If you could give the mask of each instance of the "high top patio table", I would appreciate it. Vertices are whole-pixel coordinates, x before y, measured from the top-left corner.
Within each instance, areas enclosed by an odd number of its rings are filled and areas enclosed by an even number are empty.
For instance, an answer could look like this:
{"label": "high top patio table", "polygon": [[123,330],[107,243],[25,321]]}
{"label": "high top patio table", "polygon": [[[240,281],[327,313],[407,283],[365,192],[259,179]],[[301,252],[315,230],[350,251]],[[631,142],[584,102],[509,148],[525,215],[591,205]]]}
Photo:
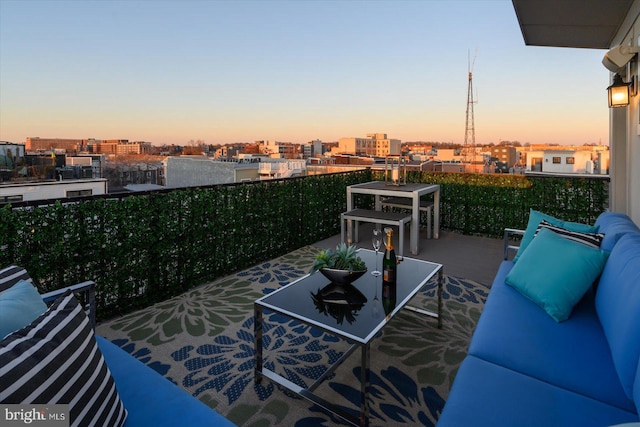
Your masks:
{"label": "high top patio table", "polygon": [[[405,258],[398,264],[397,277],[396,304],[386,315],[382,303],[382,278],[368,272],[353,282],[352,287],[344,287],[342,291],[319,272],[305,276],[255,301],[254,305],[255,367],[255,382],[259,383],[264,376],[354,425],[365,426],[369,423],[370,353],[370,343],[401,309],[406,308],[437,319],[439,328],[442,324],[442,265],[412,258]],[[343,339],[351,345],[314,383],[306,387],[295,383],[272,370],[264,366],[263,348],[264,310],[277,313]],[[356,415],[312,393],[356,348],[361,348],[360,401],[360,412]],[[437,276],[437,313],[406,305],[434,276]],[[331,310],[319,307],[317,295],[328,289],[334,290]],[[370,270],[376,264],[375,251],[360,249],[358,253]],[[343,401],[343,397],[336,395],[334,401]],[[343,317],[335,313],[345,309]],[[277,358],[272,358],[272,364],[276,366]]]}
{"label": "high top patio table", "polygon": [[[420,197],[432,193],[434,194],[433,232],[433,239],[439,239],[439,233],[440,185],[435,184],[415,183],[408,183],[400,186],[388,185],[382,181],[373,181],[364,183],[347,186],[347,212],[355,208],[353,195],[358,194],[366,194],[375,196],[375,210],[382,210],[381,196],[411,198],[412,202],[412,218],[410,226],[410,252],[416,256],[419,252]],[[351,235],[351,229],[348,234]]]}

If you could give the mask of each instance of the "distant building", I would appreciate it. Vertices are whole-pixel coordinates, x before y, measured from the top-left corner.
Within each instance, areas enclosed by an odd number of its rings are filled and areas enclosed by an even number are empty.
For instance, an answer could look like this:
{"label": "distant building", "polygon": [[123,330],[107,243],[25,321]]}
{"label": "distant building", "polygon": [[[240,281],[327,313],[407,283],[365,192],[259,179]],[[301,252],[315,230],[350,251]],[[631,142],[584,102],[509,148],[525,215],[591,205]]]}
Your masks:
{"label": "distant building", "polygon": [[496,158],[498,162],[501,162],[505,164],[509,167],[513,167],[518,161],[518,156],[516,148],[512,146],[493,146],[490,151],[491,157]]}
{"label": "distant building", "polygon": [[246,162],[218,161],[202,156],[178,156],[174,157],[168,157],[163,160],[165,183],[167,187],[175,188],[200,186],[239,182],[246,180],[252,180],[259,179],[258,166],[259,162]]}
{"label": "distant building", "polygon": [[53,149],[62,151],[69,154],[87,153],[96,154],[118,155],[135,154],[142,154],[149,153],[151,149],[151,143],[147,142],[130,142],[126,139],[104,140],[98,140],[93,138],[85,139],[39,138],[41,137],[27,137],[25,146],[27,152],[49,152]]}
{"label": "distant building", "polygon": [[0,141],[0,169],[6,170],[14,167],[17,162],[24,157],[25,153],[25,144],[18,144],[5,141]]}
{"label": "distant building", "polygon": [[367,134],[367,138],[340,138],[337,150],[331,150],[335,154],[350,154],[358,156],[383,157],[390,155],[401,155],[401,140],[395,139],[389,139],[386,134],[378,133],[373,134]]}
{"label": "distant building", "polygon": [[68,153],[76,153],[85,149],[87,143],[95,140],[91,139],[76,139],[54,138],[26,137],[26,141],[25,148],[27,152],[50,151],[53,149],[58,149],[63,150]]}
{"label": "distant building", "polygon": [[309,142],[303,146],[303,157],[307,159],[315,157],[321,157],[323,153],[323,145],[321,140],[314,140]]}
{"label": "distant building", "polygon": [[90,166],[92,170],[92,178],[103,178],[103,167],[105,163],[105,155],[96,155],[84,154],[86,155],[72,156],[66,156],[66,166]]}
{"label": "distant building", "polygon": [[463,161],[463,157],[461,154],[459,149],[451,149],[439,148],[435,154],[434,159],[443,162],[456,163],[460,163]]}
{"label": "distant building", "polygon": [[304,160],[276,159],[269,158],[258,163],[258,169],[261,180],[270,179],[285,178],[305,173],[306,169],[306,163]]}
{"label": "distant building", "polygon": [[[87,145],[87,152],[93,154],[117,155],[117,150],[118,142],[112,141],[98,141],[94,140]],[[124,142],[128,142],[127,140],[123,140]]]}
{"label": "distant building", "polygon": [[148,154],[151,149],[151,143],[147,142],[130,142],[126,142],[118,143],[116,146],[116,152],[118,155],[135,154]]}
{"label": "distant building", "polygon": [[301,145],[287,142],[281,142],[266,140],[254,141],[258,147],[258,153],[253,152],[249,147],[245,147],[244,153],[249,154],[266,154],[273,158],[284,158],[289,159],[300,158],[302,155]]}
{"label": "distant building", "polygon": [[523,152],[526,156],[526,172],[533,172],[569,174],[608,174],[608,152],[599,151],[595,152],[584,150],[571,150],[551,149],[553,150],[535,151],[529,151]]}
{"label": "distant building", "polygon": [[230,160],[234,158],[237,158],[238,154],[242,153],[246,144],[238,143],[236,144],[228,144],[218,148],[214,153],[214,159],[225,160]]}
{"label": "distant building", "polygon": [[104,194],[107,193],[107,179],[86,179],[84,180],[75,180],[41,181],[0,184],[0,203],[8,203],[15,202],[79,197]]}

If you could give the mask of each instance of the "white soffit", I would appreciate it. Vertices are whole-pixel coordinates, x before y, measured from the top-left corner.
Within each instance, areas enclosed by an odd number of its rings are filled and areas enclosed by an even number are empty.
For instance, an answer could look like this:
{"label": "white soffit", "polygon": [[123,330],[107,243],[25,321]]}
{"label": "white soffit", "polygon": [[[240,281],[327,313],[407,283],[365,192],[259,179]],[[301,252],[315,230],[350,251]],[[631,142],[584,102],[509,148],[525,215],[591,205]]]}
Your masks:
{"label": "white soffit", "polygon": [[625,22],[635,0],[512,0],[516,15],[524,38],[525,44],[535,46],[545,46],[608,49],[614,44],[616,35]]}

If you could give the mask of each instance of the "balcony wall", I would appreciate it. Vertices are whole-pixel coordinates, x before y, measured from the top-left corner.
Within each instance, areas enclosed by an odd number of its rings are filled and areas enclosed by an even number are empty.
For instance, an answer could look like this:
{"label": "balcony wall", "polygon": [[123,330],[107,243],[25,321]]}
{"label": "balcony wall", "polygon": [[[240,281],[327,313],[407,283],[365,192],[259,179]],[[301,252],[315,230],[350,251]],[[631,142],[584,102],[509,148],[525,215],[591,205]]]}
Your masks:
{"label": "balcony wall", "polygon": [[[91,278],[97,282],[98,316],[104,318],[125,313],[164,300],[201,284],[314,243],[340,233],[339,215],[346,209],[346,186],[384,177],[367,169],[353,172],[268,181],[170,190],[123,196],[102,196],[5,205],[0,210],[0,267],[13,263],[26,267],[42,293]],[[441,183],[441,227],[463,233],[500,236],[504,227],[525,227],[530,207],[571,221],[592,222],[607,208],[608,180],[593,178],[529,178],[518,176],[430,173],[412,173],[408,180]],[[361,196],[359,206],[374,204],[371,197]]]}
{"label": "balcony wall", "polygon": [[[599,214],[608,209],[609,191],[609,177],[597,176],[590,177],[578,176],[532,176],[501,174],[484,174],[415,172],[408,174],[408,181],[436,183],[441,185],[441,227],[466,234],[476,234],[488,236],[501,237],[505,227],[525,228],[529,217],[529,209],[535,209],[569,221],[588,223],[594,223]],[[381,173],[378,179],[385,179]]]}

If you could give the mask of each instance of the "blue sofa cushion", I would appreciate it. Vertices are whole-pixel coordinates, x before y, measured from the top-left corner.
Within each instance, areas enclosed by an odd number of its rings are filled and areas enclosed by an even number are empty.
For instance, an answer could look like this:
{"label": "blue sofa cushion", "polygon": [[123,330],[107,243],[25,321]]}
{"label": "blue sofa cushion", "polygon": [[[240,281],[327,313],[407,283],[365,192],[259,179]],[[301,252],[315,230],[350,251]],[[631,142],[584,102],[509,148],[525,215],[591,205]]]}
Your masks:
{"label": "blue sofa cushion", "polygon": [[638,422],[638,415],[633,411],[627,411],[553,385],[469,355],[461,365],[443,411],[438,422],[438,427],[483,426],[505,425],[523,427],[565,427],[569,426],[592,427],[600,427],[629,422]]}
{"label": "blue sofa cushion", "polygon": [[31,282],[21,280],[0,294],[0,340],[10,333],[28,325],[36,319],[48,309],[42,298]]}
{"label": "blue sofa cushion", "polygon": [[71,292],[67,291],[42,315],[27,326],[10,334],[0,342],[0,403],[11,403],[68,404],[71,425],[90,426],[122,426],[127,414],[105,361],[98,349],[90,322],[82,307]]}
{"label": "blue sofa cushion", "polygon": [[469,347],[469,354],[506,367],[521,373],[626,410],[635,411],[635,405],[624,392],[617,376],[608,344],[595,310],[593,293],[591,289],[574,308],[572,315],[566,322],[557,323],[534,303],[504,282],[505,277],[514,265],[511,261],[504,261],[500,266]]}
{"label": "blue sofa cushion", "polygon": [[547,228],[540,228],[536,236],[505,279],[506,283],[512,286],[525,296],[533,301],[545,310],[557,323],[568,319],[574,306],[591,286],[600,274],[607,257],[606,253],[600,250],[566,238]]}
{"label": "blue sofa cushion", "polygon": [[594,233],[598,232],[598,225],[591,226],[586,224],[565,221],[532,209],[531,208],[527,227],[526,228],[525,233],[521,241],[520,246],[513,260],[515,264],[534,238],[538,226],[542,220],[545,220],[551,224],[560,227],[573,231],[585,233]]}
{"label": "blue sofa cushion", "polygon": [[636,378],[636,373],[640,356],[640,234],[633,233],[622,236],[613,249],[600,279],[597,290],[595,303],[597,312],[609,345],[618,376],[627,395],[632,398],[633,384]]}
{"label": "blue sofa cushion", "polygon": [[640,229],[635,225],[627,215],[619,213],[605,212],[598,217],[595,224],[598,228],[599,232],[604,234],[604,238],[601,246],[602,250],[611,251],[617,242],[624,234],[631,233],[640,233]]}
{"label": "blue sofa cushion", "polygon": [[635,404],[638,411],[640,412],[640,358],[638,362],[638,364],[634,386],[633,392]]}
{"label": "blue sofa cushion", "polygon": [[152,426],[156,427],[191,426],[233,426],[234,424],[153,370],[119,347],[102,337],[96,336],[99,347],[112,374],[117,388],[128,414],[125,426]]}

